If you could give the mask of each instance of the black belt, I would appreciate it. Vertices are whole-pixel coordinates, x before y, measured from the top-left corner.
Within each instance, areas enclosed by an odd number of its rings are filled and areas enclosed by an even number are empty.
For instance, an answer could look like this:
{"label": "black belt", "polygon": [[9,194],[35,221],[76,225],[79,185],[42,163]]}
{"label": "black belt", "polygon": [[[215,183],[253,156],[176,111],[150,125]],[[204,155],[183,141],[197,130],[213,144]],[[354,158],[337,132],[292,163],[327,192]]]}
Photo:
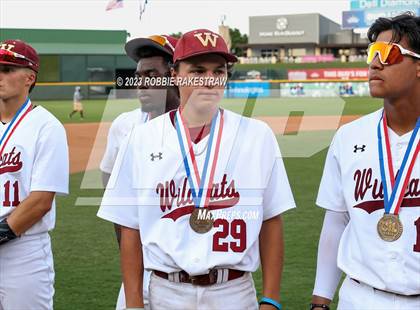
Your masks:
{"label": "black belt", "polygon": [[[203,286],[212,285],[218,283],[218,270],[213,268],[208,274],[204,274],[195,276],[190,276],[187,272],[183,271],[178,272],[179,278],[177,282],[188,283],[195,285]],[[233,269],[227,269],[228,272],[227,281],[230,281],[242,277],[246,272]],[[156,270],[153,270],[154,274],[160,277],[168,280],[170,278],[168,273]]]}
{"label": "black belt", "polygon": [[[387,291],[373,287],[372,287],[374,290],[387,293],[389,294],[393,294],[397,296],[403,297],[407,297],[411,298],[420,297],[420,294],[409,295],[405,295],[397,293]],[[361,283],[360,281],[353,278],[349,278],[360,285]]]}

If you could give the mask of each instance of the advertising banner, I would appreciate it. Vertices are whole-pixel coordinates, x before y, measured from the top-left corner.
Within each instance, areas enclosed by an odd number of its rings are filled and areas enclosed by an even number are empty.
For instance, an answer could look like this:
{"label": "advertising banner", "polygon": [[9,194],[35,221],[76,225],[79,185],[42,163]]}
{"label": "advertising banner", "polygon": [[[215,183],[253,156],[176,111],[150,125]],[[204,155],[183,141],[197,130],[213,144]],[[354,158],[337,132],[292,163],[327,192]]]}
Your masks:
{"label": "advertising banner", "polygon": [[288,80],[305,80],[328,79],[335,80],[340,79],[344,80],[361,79],[368,79],[368,67],[365,68],[338,68],[316,69],[292,70],[288,70]]}
{"label": "advertising banner", "polygon": [[369,96],[369,89],[368,82],[347,82],[343,83],[337,82],[339,83],[284,83],[280,85],[280,96],[283,97],[336,97],[365,96]]}
{"label": "advertising banner", "polygon": [[328,62],[332,62],[336,60],[333,54],[326,54],[322,55],[306,55],[301,57],[301,62],[304,63],[309,63]]}
{"label": "advertising banner", "polygon": [[259,97],[257,98],[266,97],[270,97],[270,83],[262,81],[256,81],[254,82],[229,82],[225,91],[225,97],[232,98],[245,98],[249,96],[252,97]]}
{"label": "advertising banner", "polygon": [[400,14],[404,12],[410,11],[418,15],[420,14],[420,0],[355,0],[351,2],[351,11],[342,11],[342,26],[344,29],[361,28],[368,28],[378,17],[392,17]]}
{"label": "advertising banner", "polygon": [[342,27],[343,29],[364,28],[368,27],[368,24],[366,23],[365,16],[365,11],[361,10],[357,10],[353,11],[343,11],[342,14]]}
{"label": "advertising banner", "polygon": [[379,8],[388,8],[405,7],[409,6],[418,7],[420,6],[420,0],[351,0],[350,3],[351,10],[365,10]]}

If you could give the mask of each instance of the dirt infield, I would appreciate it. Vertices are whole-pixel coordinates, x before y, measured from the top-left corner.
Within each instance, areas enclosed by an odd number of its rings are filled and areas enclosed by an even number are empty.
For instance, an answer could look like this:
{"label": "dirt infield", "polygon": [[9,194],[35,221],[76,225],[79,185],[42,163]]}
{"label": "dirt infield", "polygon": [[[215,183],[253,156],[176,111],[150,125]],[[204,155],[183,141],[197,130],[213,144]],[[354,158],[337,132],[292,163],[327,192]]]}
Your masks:
{"label": "dirt infield", "polygon": [[[84,171],[90,169],[97,169],[106,146],[107,133],[111,123],[88,123],[86,124],[65,124],[64,126],[66,130],[68,139],[70,158],[70,173],[75,173]],[[98,151],[92,152],[93,145]],[[101,130],[97,129],[101,127]],[[103,127],[106,130],[102,130]],[[89,161],[89,167],[87,166]]]}
{"label": "dirt infield", "polygon": [[[103,155],[106,145],[107,134],[111,123],[89,123],[85,124],[65,124],[68,139],[70,156],[70,173],[82,172],[88,170],[98,169],[100,161]],[[273,131],[277,134],[296,132],[299,130],[306,131],[329,130],[333,130],[342,125],[360,117],[356,114],[351,116],[308,116],[302,117],[298,116],[286,117],[257,117],[269,124]]]}

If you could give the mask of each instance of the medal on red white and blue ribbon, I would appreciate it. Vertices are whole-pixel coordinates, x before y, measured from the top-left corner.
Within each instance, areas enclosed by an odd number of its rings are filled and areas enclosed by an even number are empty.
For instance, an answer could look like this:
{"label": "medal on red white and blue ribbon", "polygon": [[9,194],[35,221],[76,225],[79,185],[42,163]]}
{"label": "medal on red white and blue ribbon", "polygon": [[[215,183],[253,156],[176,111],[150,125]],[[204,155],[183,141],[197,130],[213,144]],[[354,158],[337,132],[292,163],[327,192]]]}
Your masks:
{"label": "medal on red white and blue ribbon", "polygon": [[32,105],[30,99],[28,98],[25,102],[18,110],[11,121],[8,125],[0,139],[0,157],[1,157],[6,146],[16,129],[20,124],[22,121],[32,109]]}
{"label": "medal on red white and blue ribbon", "polygon": [[398,174],[396,178],[394,172],[386,116],[384,111],[377,127],[378,140],[379,162],[384,194],[384,206],[385,212],[383,216],[379,221],[377,225],[377,230],[380,237],[385,241],[395,241],[399,239],[403,231],[403,227],[401,222],[398,217],[399,212],[408,184],[415,162],[418,157],[420,149],[420,136],[419,132],[420,126],[420,117],[417,121],[408,145]]}
{"label": "medal on red white and blue ribbon", "polygon": [[209,202],[215,171],[217,164],[224,122],[223,115],[223,111],[219,110],[212,119],[205,159],[201,175],[199,172],[189,131],[178,108],[175,117],[175,124],[178,140],[183,158],[183,162],[194,203],[194,210],[190,217],[190,225],[193,230],[198,233],[205,233],[211,230],[213,226],[213,218],[207,207]]}

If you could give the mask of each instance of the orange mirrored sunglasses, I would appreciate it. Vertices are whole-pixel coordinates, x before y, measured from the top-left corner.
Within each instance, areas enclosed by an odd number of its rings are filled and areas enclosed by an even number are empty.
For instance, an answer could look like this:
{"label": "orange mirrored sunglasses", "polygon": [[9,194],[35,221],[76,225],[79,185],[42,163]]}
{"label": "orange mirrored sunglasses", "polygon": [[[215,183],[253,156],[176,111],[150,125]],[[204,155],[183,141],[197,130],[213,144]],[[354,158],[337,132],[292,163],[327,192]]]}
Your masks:
{"label": "orange mirrored sunglasses", "polygon": [[157,43],[163,47],[168,46],[173,52],[175,49],[175,48],[165,36],[157,35],[153,35],[148,38],[156,43]]}
{"label": "orange mirrored sunglasses", "polygon": [[370,44],[368,48],[368,52],[367,63],[370,64],[374,60],[377,54],[380,62],[384,65],[390,65],[399,63],[403,61],[404,56],[410,56],[415,58],[420,59],[420,55],[413,52],[404,48],[400,45],[396,43],[380,42],[375,42]]}

